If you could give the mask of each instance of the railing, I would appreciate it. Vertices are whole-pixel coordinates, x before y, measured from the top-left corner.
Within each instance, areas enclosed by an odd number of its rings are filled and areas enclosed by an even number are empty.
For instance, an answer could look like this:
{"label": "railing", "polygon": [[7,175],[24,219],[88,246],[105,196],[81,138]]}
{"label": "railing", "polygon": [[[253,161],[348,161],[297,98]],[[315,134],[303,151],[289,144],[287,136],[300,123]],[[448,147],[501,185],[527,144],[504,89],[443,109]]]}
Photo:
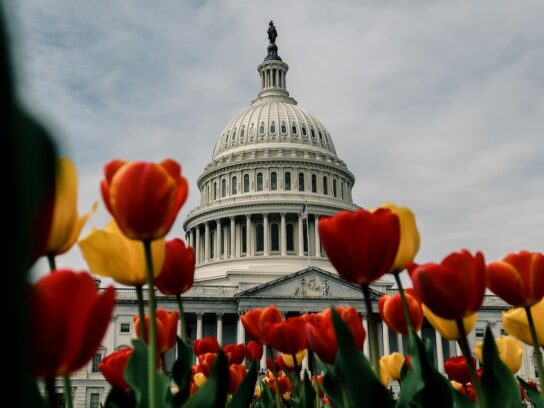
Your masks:
{"label": "railing", "polygon": [[[194,285],[190,290],[182,295],[182,297],[207,296],[208,297],[231,297],[242,290],[237,286],[206,285]],[[116,300],[136,300],[136,289],[132,288],[116,288]],[[147,290],[143,290],[144,298],[147,298]],[[161,297],[165,296],[156,290],[157,296]],[[105,288],[100,288],[100,292],[104,292]]]}

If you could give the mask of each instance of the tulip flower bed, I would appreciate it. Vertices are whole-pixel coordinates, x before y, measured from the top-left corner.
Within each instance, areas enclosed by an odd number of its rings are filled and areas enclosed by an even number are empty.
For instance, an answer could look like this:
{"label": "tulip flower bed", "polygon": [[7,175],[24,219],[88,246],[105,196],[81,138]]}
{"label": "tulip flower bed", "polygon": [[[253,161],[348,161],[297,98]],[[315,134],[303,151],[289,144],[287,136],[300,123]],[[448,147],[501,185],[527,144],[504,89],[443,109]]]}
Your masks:
{"label": "tulip flower bed", "polygon": [[[348,305],[286,319],[275,306],[247,311],[241,318],[246,333],[253,339],[247,344],[220,344],[211,336],[188,345],[181,294],[193,285],[195,263],[193,250],[180,239],[164,240],[187,196],[187,183],[178,164],[170,159],[158,164],[115,160],[105,166],[101,188],[104,204],[113,217],[104,231],[94,229],[78,243],[92,272],[135,287],[138,295],[138,315],[134,317],[137,337],[130,348],[119,350],[105,357],[98,367],[112,387],[104,406],[109,407],[401,407],[518,407],[528,404],[544,408],[542,388],[514,376],[521,366],[522,342],[534,346],[537,368],[543,380],[540,349],[544,344],[544,255],[523,251],[486,266],[483,255],[463,250],[450,254],[440,263],[414,264],[420,240],[413,212],[388,203],[373,211],[341,212],[331,217],[323,217],[319,225],[320,238],[330,260],[342,278],[360,285],[368,318],[368,336],[357,309]],[[50,405],[55,376],[64,379],[66,406],[72,407],[70,374],[80,369],[93,357],[105,333],[115,305],[115,288],[109,287],[100,296],[89,274],[57,269],[55,259],[74,245],[89,214],[78,217],[75,204],[77,195],[77,175],[70,159],[58,159],[55,197],[51,210],[49,237],[42,252],[49,259],[51,273],[30,287],[29,362],[32,375],[45,380]],[[408,356],[397,353],[379,356],[369,285],[389,273],[398,282],[399,294],[380,297],[377,310],[389,328],[408,337]],[[470,350],[466,335],[473,329],[487,287],[514,307],[503,315],[504,326],[511,336],[495,339],[488,327],[483,343]],[[431,364],[432,347],[417,336],[425,317],[445,339],[457,341],[463,354],[445,361],[446,378]],[[163,294],[177,298],[178,311],[156,309],[155,285]],[[164,354],[175,346],[178,352],[170,375],[166,375]],[[399,275],[407,268],[414,287],[404,290]],[[266,367],[258,367],[265,347],[269,358]],[[370,361],[362,353],[365,340],[369,343]],[[143,299],[144,285],[148,291],[147,314]],[[392,393],[391,382],[398,381],[400,391]],[[37,406],[44,404],[36,392]],[[303,359],[307,357],[308,368],[303,368]],[[176,337],[180,323],[182,336]]]}

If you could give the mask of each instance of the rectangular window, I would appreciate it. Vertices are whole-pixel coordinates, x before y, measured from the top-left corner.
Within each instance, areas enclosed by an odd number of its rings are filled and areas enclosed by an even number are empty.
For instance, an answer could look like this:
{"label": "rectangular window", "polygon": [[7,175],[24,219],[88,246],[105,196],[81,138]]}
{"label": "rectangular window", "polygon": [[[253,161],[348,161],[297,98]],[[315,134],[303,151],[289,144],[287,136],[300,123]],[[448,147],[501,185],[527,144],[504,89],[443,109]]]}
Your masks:
{"label": "rectangular window", "polygon": [[100,408],[100,394],[96,393],[91,393],[90,396],[90,408]]}
{"label": "rectangular window", "polygon": [[121,323],[120,326],[120,333],[125,333],[123,334],[130,333],[130,323]]}
{"label": "rectangular window", "polygon": [[484,338],[484,329],[482,328],[476,328],[475,333],[476,338]]}
{"label": "rectangular window", "polygon": [[54,394],[53,403],[53,407],[56,408],[63,408],[65,407],[65,403],[64,394],[62,393],[56,393]]}
{"label": "rectangular window", "polygon": [[102,359],[102,353],[96,353],[93,358],[92,363],[91,371],[92,373],[96,373],[100,372],[99,367],[99,365]]}

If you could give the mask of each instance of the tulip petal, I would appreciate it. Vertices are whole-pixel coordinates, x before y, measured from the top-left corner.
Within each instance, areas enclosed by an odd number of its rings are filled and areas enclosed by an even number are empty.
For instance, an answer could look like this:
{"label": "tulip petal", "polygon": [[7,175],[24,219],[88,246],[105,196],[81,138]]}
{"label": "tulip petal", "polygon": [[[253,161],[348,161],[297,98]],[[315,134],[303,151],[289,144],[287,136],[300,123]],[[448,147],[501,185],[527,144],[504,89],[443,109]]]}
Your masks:
{"label": "tulip petal", "polygon": [[[515,337],[528,345],[532,345],[532,341],[526,312],[524,308],[515,308],[503,313],[503,325],[508,334]],[[537,339],[539,346],[544,346],[544,300],[541,300],[540,302],[530,308],[534,323],[537,336]]]}
{"label": "tulip petal", "polygon": [[[442,318],[435,314],[424,304],[422,304],[423,311],[426,318],[429,322],[441,335],[443,337],[449,340],[458,340],[460,337],[456,322],[455,320],[450,320]],[[474,327],[476,323],[477,318],[477,314],[475,313],[465,317],[463,320],[464,327],[467,334],[471,332]]]}
{"label": "tulip petal", "polygon": [[487,267],[487,286],[491,291],[511,305],[521,307],[525,305],[524,286],[522,278],[514,266],[504,261],[492,262]]}
{"label": "tulip petal", "polygon": [[90,211],[83,215],[79,217],[76,222],[72,226],[72,230],[70,236],[62,247],[58,250],[57,255],[63,254],[69,250],[74,244],[78,238],[80,234],[82,229],[88,220],[96,211],[98,206],[98,202],[95,202],[92,207],[91,211]]}

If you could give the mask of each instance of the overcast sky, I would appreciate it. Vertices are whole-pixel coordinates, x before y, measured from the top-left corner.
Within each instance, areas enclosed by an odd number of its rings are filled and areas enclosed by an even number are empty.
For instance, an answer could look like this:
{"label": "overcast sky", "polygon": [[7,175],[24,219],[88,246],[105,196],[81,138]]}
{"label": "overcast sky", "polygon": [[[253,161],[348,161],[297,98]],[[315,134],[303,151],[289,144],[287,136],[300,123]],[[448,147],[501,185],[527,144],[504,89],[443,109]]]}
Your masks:
{"label": "overcast sky", "polygon": [[[158,161],[170,156],[180,162],[191,186],[190,195],[170,235],[184,236],[181,222],[200,199],[195,181],[211,158],[213,147],[224,126],[257,95],[259,84],[256,68],[266,55],[268,21],[273,18],[278,31],[279,55],[289,64],[288,89],[299,105],[318,117],[330,132],[339,155],[356,177],[353,198],[361,207],[374,207],[387,200],[413,208],[423,237],[418,262],[438,261],[452,251],[464,248],[483,251],[489,261],[519,249],[544,250],[544,243],[544,1],[399,2],[385,1],[360,2],[302,1],[237,2],[169,1],[115,1],[13,0],[7,2],[10,27],[14,41],[20,92],[28,106],[52,128],[62,151],[76,162],[80,178],[79,211],[86,212],[97,199],[102,207],[87,226],[104,226],[108,218],[98,194],[103,165],[114,158]],[[57,261],[62,266],[85,267],[77,246]]]}

